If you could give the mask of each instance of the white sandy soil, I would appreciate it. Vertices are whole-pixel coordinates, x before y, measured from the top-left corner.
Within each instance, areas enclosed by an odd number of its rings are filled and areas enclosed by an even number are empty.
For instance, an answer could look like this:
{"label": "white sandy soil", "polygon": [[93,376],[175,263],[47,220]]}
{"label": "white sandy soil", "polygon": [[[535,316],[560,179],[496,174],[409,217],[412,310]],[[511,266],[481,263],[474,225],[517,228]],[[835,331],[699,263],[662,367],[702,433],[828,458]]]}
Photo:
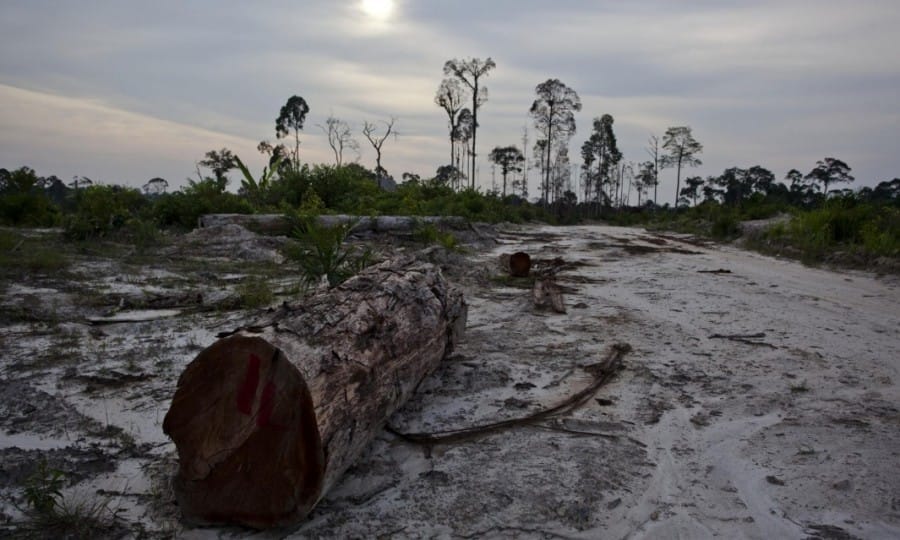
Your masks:
{"label": "white sandy soil", "polygon": [[[21,325],[1,330],[5,350],[0,375],[4,459],[2,491],[14,499],[16,459],[33,459],[45,452],[68,452],[64,461],[84,476],[67,493],[107,493],[128,530],[153,537],[216,538],[666,538],[839,539],[900,538],[900,295],[896,279],[855,272],[821,270],[676,235],[600,226],[511,228],[501,235],[498,247],[467,256],[465,271],[456,271],[470,306],[466,339],[389,423],[400,432],[440,431],[524,415],[559,403],[591,381],[585,367],[601,361],[615,342],[631,344],[623,369],[584,406],[544,427],[520,427],[469,441],[423,448],[383,432],[299,529],[262,533],[233,528],[191,528],[181,522],[166,483],[174,468],[174,447],[160,431],[179,371],[228,323],[208,314],[109,325],[102,334],[77,345],[99,358],[95,371],[36,366],[25,359],[60,339],[41,334],[40,327]],[[566,288],[566,315],[534,309],[529,290],[484,277],[500,274],[499,255],[521,250],[543,260],[560,257],[568,264],[558,277]],[[16,295],[65,297],[61,293],[23,286],[6,290],[4,303],[17,302]],[[124,453],[121,438],[109,438],[110,426],[128,435],[137,449]],[[44,416],[29,410],[18,395],[43,404]],[[9,504],[2,510],[14,522],[22,516]],[[87,332],[85,325],[72,325],[71,333]],[[107,465],[83,465],[92,456]],[[141,350],[138,360],[123,352]],[[166,343],[153,338],[165,330]]]}

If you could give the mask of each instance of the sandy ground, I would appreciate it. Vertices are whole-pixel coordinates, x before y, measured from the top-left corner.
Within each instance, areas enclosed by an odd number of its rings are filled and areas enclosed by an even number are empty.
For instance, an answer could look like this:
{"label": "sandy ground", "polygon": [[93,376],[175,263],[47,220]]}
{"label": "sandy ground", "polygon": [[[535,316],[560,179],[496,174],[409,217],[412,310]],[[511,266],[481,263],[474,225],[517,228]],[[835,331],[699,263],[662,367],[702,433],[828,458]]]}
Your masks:
{"label": "sandy ground", "polygon": [[[465,341],[389,422],[401,432],[438,431],[520,416],[559,403],[591,381],[585,367],[600,361],[615,342],[632,345],[622,370],[589,403],[556,422],[492,434],[473,441],[422,447],[383,432],[298,530],[259,533],[233,528],[189,528],[181,523],[166,483],[174,468],[174,448],[159,428],[179,372],[222,326],[232,326],[247,313],[193,313],[161,320],[103,325],[101,334],[82,323],[59,323],[52,331],[33,321],[4,328],[0,399],[2,418],[0,492],[14,502],[35,460],[43,458],[68,472],[67,496],[107,496],[123,530],[146,537],[431,538],[900,538],[900,282],[859,272],[831,272],[669,234],[600,226],[508,229],[495,248],[468,255],[463,269],[447,267],[466,292],[470,317]],[[499,255],[521,250],[540,258],[562,257],[568,264],[558,280],[568,288],[566,315],[534,310],[528,290],[497,279]],[[67,291],[33,284],[7,286],[4,305],[27,301],[66,306]],[[2,508],[12,535],[22,515],[9,502]],[[41,352],[51,348],[77,355],[78,361],[51,361]]]}

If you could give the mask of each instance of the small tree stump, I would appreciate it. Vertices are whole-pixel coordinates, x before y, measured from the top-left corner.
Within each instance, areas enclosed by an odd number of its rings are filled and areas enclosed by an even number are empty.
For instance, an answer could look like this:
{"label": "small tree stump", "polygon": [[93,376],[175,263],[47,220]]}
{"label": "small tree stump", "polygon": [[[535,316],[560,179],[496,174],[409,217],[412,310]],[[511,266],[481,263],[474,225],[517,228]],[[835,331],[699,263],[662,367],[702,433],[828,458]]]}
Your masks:
{"label": "small tree stump", "polygon": [[521,252],[516,252],[511,255],[509,259],[509,272],[512,277],[528,277],[531,269],[531,258],[527,253]]}

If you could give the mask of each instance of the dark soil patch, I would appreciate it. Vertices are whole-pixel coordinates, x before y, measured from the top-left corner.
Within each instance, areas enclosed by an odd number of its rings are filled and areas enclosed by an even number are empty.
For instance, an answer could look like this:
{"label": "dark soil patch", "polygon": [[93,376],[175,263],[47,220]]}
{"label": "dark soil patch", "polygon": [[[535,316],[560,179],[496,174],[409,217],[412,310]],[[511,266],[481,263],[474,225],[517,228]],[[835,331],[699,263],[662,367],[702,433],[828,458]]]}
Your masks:
{"label": "dark soil patch", "polygon": [[116,470],[117,459],[98,448],[79,448],[71,447],[48,450],[26,450],[16,447],[0,448],[0,488],[23,487],[43,462],[48,469],[61,471],[67,485],[73,485],[85,479]]}

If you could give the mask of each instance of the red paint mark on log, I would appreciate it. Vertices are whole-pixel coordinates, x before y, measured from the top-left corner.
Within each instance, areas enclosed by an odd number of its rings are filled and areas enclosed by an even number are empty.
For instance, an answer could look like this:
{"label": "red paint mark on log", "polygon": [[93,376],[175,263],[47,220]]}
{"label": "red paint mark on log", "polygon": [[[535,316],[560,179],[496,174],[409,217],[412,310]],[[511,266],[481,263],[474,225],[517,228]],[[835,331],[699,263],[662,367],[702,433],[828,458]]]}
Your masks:
{"label": "red paint mark on log", "polygon": [[270,380],[264,387],[260,401],[260,405],[257,420],[257,425],[260,427],[264,427],[269,425],[274,406],[275,384]]}
{"label": "red paint mark on log", "polygon": [[253,402],[259,382],[259,375],[261,360],[258,356],[251,353],[244,380],[237,394],[237,407],[240,412],[248,416],[251,414]]}

